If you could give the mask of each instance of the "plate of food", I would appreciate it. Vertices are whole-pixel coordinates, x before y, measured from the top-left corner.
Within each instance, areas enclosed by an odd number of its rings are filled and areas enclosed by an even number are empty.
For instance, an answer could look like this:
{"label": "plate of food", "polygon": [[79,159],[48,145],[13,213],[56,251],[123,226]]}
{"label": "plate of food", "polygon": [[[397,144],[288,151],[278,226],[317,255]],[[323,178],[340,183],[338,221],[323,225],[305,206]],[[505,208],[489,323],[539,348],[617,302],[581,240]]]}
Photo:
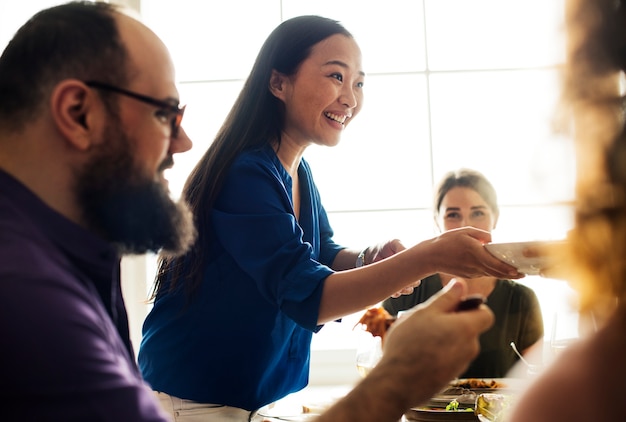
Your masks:
{"label": "plate of food", "polygon": [[464,379],[457,379],[453,381],[439,393],[431,398],[424,406],[417,407],[410,409],[404,414],[407,421],[428,422],[480,421],[475,409],[478,398],[490,394],[511,393],[517,390],[520,386],[515,379],[507,378],[480,379],[476,378],[466,378]]}
{"label": "plate of food", "polygon": [[453,381],[444,390],[444,392],[453,389],[465,389],[477,392],[492,392],[496,390],[506,389],[512,387],[512,384],[515,384],[515,380],[508,378],[489,378],[485,379],[481,378],[460,378]]}
{"label": "plate of food", "polygon": [[[528,241],[524,242],[496,243],[489,243],[484,245],[487,250],[493,255],[499,259],[517,268],[519,272],[529,275],[539,275],[542,269],[549,267],[552,263],[553,258],[550,256],[549,251],[554,250],[563,245],[565,241]],[[546,255],[534,256],[525,256],[524,251],[531,248],[546,252]]]}
{"label": "plate of food", "polygon": [[471,408],[466,408],[462,407],[455,411],[436,407],[426,406],[424,407],[420,407],[412,408],[405,412],[404,416],[406,420],[420,422],[446,422],[469,421],[475,422],[479,421],[478,417],[475,415],[473,407]]}
{"label": "plate of food", "polygon": [[508,391],[515,388],[515,384],[514,380],[506,378],[483,379],[473,378],[456,379],[440,392],[430,399],[427,405],[433,407],[445,407],[455,399],[461,406],[468,407],[473,407],[478,396],[483,393],[487,393],[503,391]]}

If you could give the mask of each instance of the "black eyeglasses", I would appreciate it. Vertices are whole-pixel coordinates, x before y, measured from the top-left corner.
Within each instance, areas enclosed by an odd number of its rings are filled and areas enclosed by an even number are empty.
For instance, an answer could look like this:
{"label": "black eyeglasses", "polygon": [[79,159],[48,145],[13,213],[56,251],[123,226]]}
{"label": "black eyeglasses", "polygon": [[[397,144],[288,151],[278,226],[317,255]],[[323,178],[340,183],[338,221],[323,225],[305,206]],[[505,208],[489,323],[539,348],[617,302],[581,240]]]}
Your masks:
{"label": "black eyeglasses", "polygon": [[94,88],[106,90],[127,96],[151,105],[158,107],[170,115],[171,115],[171,138],[177,138],[186,106],[175,105],[152,97],[140,94],[105,83],[94,81],[84,81],[86,85]]}

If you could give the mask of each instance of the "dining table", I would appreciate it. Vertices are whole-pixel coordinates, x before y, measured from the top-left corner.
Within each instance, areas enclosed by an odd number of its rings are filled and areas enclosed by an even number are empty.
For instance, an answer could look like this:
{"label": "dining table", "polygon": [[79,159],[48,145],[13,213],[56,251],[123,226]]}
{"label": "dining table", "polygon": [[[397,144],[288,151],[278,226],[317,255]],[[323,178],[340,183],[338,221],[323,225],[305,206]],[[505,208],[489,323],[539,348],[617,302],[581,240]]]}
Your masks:
{"label": "dining table", "polygon": [[[491,388],[467,388],[457,392],[442,392],[432,397],[429,402],[417,407],[407,410],[398,422],[437,422],[486,421],[493,420],[475,415],[475,401],[481,393],[486,400],[504,400],[508,402],[514,399],[526,386],[530,379],[518,378],[502,378],[489,380],[498,383],[501,387]],[[293,422],[314,421],[321,413],[343,397],[353,388],[354,384],[342,384],[338,385],[311,385],[278,401],[259,410],[257,420],[261,422],[282,422],[289,421]],[[445,411],[446,404],[457,397],[461,404],[458,411]]]}

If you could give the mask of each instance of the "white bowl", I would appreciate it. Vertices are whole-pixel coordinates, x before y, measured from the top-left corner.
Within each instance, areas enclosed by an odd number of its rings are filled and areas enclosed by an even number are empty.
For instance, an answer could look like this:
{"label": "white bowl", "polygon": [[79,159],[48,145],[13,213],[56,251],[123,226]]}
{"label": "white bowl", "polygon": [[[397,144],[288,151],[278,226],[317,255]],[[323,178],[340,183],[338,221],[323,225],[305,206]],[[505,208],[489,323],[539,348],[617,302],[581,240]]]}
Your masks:
{"label": "white bowl", "polygon": [[563,241],[529,241],[525,242],[497,243],[485,244],[485,248],[493,255],[499,259],[517,268],[519,272],[529,275],[538,275],[542,269],[547,268],[550,264],[551,258],[545,255],[536,257],[524,257],[523,252],[526,248],[533,247],[538,247],[547,248],[563,244]]}

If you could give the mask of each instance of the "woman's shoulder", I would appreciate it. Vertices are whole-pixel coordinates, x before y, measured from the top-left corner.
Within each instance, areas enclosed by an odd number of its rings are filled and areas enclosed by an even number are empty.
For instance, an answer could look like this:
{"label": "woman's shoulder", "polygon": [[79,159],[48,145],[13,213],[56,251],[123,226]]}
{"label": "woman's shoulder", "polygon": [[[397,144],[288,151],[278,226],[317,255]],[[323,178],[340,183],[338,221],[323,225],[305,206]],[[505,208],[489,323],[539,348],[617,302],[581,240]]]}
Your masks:
{"label": "woman's shoulder", "polygon": [[248,177],[256,178],[261,175],[271,175],[272,178],[284,179],[286,173],[274,151],[270,146],[263,146],[258,148],[247,150],[240,153],[234,160],[228,171],[228,179],[239,179]]}
{"label": "woman's shoulder", "polygon": [[265,145],[260,147],[246,150],[240,153],[233,162],[233,167],[237,167],[253,165],[275,166],[277,162],[279,163],[278,157],[274,151],[270,146]]}
{"label": "woman's shoulder", "polygon": [[513,280],[501,279],[497,280],[495,288],[489,297],[489,302],[496,303],[507,303],[509,307],[509,311],[512,309],[522,309],[526,311],[532,308],[538,309],[539,305],[539,300],[534,290],[530,287]]}

